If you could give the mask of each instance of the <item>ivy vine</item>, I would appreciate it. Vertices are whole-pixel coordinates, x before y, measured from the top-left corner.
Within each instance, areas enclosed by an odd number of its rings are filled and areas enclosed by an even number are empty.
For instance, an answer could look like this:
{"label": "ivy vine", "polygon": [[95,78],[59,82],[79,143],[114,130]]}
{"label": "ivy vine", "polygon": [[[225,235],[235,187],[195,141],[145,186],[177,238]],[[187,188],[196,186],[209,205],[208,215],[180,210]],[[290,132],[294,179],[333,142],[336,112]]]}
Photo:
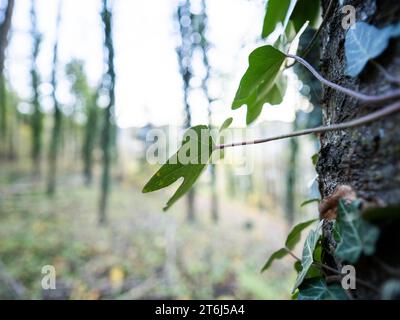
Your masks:
{"label": "ivy vine", "polygon": [[[400,111],[400,90],[397,89],[377,96],[370,96],[341,86],[326,79],[320,74],[304,59],[313,46],[318,35],[332,11],[334,1],[330,1],[326,13],[301,57],[293,53],[292,44],[298,40],[306,28],[317,28],[321,9],[320,0],[268,0],[261,37],[268,38],[273,33],[278,33],[278,39],[274,45],[263,45],[249,54],[249,65],[241,80],[232,104],[232,110],[247,106],[246,123],[250,124],[258,118],[265,106],[281,103],[286,90],[286,79],[282,72],[291,65],[286,63],[291,60],[302,65],[321,83],[365,103],[364,106],[380,103],[388,103],[388,105],[357,119],[346,122],[302,130],[282,135],[249,141],[222,144],[218,144],[219,136],[212,133],[208,126],[198,126],[190,128],[185,135],[180,149],[160,168],[143,188],[143,192],[152,192],[169,186],[182,177],[183,181],[164,208],[166,210],[187,192],[195,183],[214,156],[219,159],[223,157],[223,148],[261,143],[308,134],[345,129],[360,126]],[[294,227],[288,236],[285,245],[270,256],[261,271],[266,271],[275,261],[289,255],[295,259],[294,266],[298,274],[293,290],[293,298],[302,299],[348,299],[352,296],[339,285],[342,275],[338,267],[344,263],[356,263],[362,255],[373,255],[380,230],[371,223],[364,220],[361,215],[360,200],[349,201],[340,200],[338,208],[338,217],[334,220],[328,221],[315,219],[301,223]],[[400,37],[400,23],[379,29],[364,22],[358,22],[346,32],[345,38],[346,76],[357,77],[369,63],[376,65],[383,72],[387,72],[373,60],[383,53],[387,47],[391,38]],[[332,252],[325,252],[322,243],[324,238],[322,231],[324,223],[332,224],[335,236]],[[308,234],[304,243],[301,259],[296,257],[293,250],[301,239],[301,233],[313,224],[318,224]],[[331,254],[337,261],[337,268],[323,264],[325,254]],[[233,118],[228,118],[221,127],[220,132],[228,128]],[[335,275],[336,282],[332,284],[327,281],[327,272]],[[359,284],[371,287],[365,280],[357,279]],[[400,83],[399,79],[387,74],[394,82]],[[188,161],[183,163],[180,156],[184,156]],[[192,152],[192,146],[201,152]],[[208,134],[199,135],[204,129]]]}

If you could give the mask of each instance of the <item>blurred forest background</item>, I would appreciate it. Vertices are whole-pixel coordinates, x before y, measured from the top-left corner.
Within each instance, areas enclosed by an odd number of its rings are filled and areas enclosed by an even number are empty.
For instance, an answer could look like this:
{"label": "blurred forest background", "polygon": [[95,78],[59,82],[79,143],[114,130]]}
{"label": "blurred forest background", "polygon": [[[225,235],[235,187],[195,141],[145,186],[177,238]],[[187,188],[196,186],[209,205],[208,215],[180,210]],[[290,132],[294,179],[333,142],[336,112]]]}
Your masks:
{"label": "blurred forest background", "polygon": [[[301,206],[302,202],[319,196],[315,182],[315,171],[310,157],[318,148],[317,137],[308,137],[240,148],[238,157],[252,163],[248,174],[238,174],[238,164],[221,162],[213,166],[190,193],[167,212],[161,211],[173,188],[144,196],[141,192],[142,187],[159,166],[146,162],[147,134],[154,128],[160,128],[167,133],[173,128],[185,128],[199,123],[219,126],[225,118],[233,114],[235,132],[248,131],[248,137],[261,137],[316,125],[320,122],[320,111],[315,102],[319,89],[302,86],[300,75],[288,69],[288,91],[281,105],[263,109],[262,117],[251,127],[246,129],[242,110],[231,112],[230,105],[241,76],[247,65],[247,54],[257,45],[266,1],[232,0],[135,1],[125,0],[0,0],[0,298],[5,299],[154,299],[161,298],[224,299],[271,299],[288,298],[295,275],[290,258],[277,262],[268,273],[261,274],[260,269],[268,255],[281,246],[288,231],[294,223],[316,215],[316,204]],[[57,273],[57,290],[41,290],[42,268],[53,264]]]}

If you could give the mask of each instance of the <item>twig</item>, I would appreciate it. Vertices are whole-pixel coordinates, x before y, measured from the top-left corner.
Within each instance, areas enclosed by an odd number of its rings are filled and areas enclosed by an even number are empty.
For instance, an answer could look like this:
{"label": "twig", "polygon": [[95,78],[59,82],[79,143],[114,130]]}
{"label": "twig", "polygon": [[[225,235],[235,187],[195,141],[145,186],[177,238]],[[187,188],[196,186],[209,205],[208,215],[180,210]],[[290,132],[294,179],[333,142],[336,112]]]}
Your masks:
{"label": "twig", "polygon": [[217,145],[215,149],[224,149],[230,147],[259,144],[268,142],[278,140],[315,133],[322,133],[326,132],[342,130],[351,128],[361,126],[374,121],[385,117],[392,114],[396,113],[400,111],[400,102],[397,102],[390,105],[379,110],[366,115],[356,119],[341,123],[323,126],[296,131],[289,133],[275,136],[267,138],[258,139],[249,141],[238,142],[226,144]]}
{"label": "twig", "polygon": [[296,55],[284,54],[289,58],[294,59],[300,63],[305,67],[321,82],[327,86],[344,93],[352,97],[367,103],[382,103],[400,97],[400,89],[395,90],[381,95],[371,95],[373,96],[363,94],[341,86],[326,79],[321,75],[306,61],[302,58]]}

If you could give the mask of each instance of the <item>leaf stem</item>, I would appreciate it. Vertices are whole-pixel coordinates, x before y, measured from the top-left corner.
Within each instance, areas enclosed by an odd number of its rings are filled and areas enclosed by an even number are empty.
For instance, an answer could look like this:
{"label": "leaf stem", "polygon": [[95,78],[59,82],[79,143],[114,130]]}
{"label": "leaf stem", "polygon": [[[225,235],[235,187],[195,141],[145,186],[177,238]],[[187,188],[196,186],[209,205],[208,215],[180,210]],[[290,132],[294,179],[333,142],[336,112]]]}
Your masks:
{"label": "leaf stem", "polygon": [[381,95],[366,95],[350,89],[341,86],[326,79],[320,74],[305,60],[297,55],[285,54],[289,58],[294,59],[300,63],[305,67],[321,82],[327,86],[344,93],[347,95],[367,103],[382,103],[400,97],[400,89],[395,90]]}
{"label": "leaf stem", "polygon": [[226,144],[217,145],[215,149],[224,149],[230,147],[259,144],[268,142],[278,140],[315,133],[322,133],[326,132],[342,130],[356,127],[361,126],[395,113],[400,112],[400,102],[396,102],[388,106],[366,115],[356,119],[341,123],[326,126],[322,126],[296,131],[290,133],[274,136],[267,138],[258,139],[247,141],[230,143]]}
{"label": "leaf stem", "polygon": [[300,261],[302,260],[294,254],[289,248],[285,247],[285,249],[289,255],[291,255],[295,260]]}

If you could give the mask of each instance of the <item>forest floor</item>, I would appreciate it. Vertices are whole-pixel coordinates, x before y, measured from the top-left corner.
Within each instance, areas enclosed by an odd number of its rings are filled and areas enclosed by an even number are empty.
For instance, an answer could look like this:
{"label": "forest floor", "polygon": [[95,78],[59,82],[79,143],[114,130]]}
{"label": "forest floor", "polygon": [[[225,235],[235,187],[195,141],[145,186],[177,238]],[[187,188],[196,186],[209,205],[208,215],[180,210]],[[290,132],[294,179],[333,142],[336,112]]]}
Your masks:
{"label": "forest floor", "polygon": [[[144,195],[140,191],[144,181],[139,177],[114,182],[108,212],[108,225],[104,227],[97,226],[97,215],[98,187],[84,187],[79,175],[70,173],[61,177],[57,193],[52,199],[45,195],[43,181],[13,164],[2,164],[0,169],[0,298],[61,299],[149,299],[168,298],[191,299],[289,299],[294,277],[293,261],[289,258],[276,262],[268,272],[261,274],[260,269],[270,253],[282,246],[288,229],[283,219],[275,214],[263,214],[242,202],[220,197],[220,218],[217,224],[211,222],[208,195],[200,190],[197,194],[197,222],[188,224],[184,216],[185,201],[180,201],[168,213],[161,210],[171,190]],[[46,265],[53,265],[56,271],[56,290],[42,290],[42,267]]]}

